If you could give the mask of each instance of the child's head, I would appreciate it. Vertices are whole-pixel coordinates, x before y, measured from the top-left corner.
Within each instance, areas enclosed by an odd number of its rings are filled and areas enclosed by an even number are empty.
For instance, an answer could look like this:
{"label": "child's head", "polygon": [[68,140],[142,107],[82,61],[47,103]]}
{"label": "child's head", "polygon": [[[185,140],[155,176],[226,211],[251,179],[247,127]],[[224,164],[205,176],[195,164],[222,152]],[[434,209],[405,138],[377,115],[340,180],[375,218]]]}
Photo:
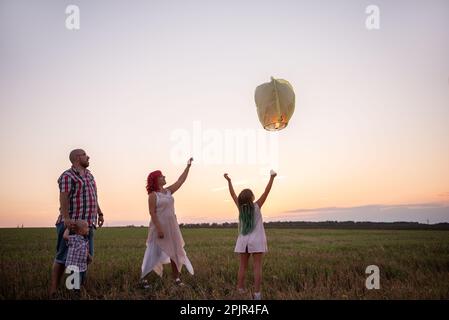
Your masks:
{"label": "child's head", "polygon": [[241,191],[238,197],[238,203],[239,207],[244,204],[252,204],[255,198],[253,192],[249,189],[245,189]]}
{"label": "child's head", "polygon": [[239,225],[240,233],[244,235],[248,234],[253,230],[254,226],[254,206],[253,202],[255,198],[253,192],[249,189],[245,189],[241,191],[238,197],[239,219]]}
{"label": "child's head", "polygon": [[88,234],[89,232],[89,228],[88,223],[84,220],[76,220],[75,225],[75,230],[76,234],[84,236]]}

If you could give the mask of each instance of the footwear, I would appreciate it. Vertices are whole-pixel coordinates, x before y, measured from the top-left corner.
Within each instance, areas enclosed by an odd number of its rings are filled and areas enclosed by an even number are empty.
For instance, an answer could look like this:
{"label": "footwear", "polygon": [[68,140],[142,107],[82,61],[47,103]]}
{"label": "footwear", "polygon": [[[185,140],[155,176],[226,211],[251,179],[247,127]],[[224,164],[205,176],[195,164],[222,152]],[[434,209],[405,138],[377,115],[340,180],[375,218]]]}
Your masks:
{"label": "footwear", "polygon": [[71,295],[71,299],[74,300],[80,300],[81,298],[81,290],[79,289],[74,289],[73,291],[72,289]]}
{"label": "footwear", "polygon": [[143,280],[142,279],[141,284],[144,289],[149,289],[150,287],[150,286],[147,280]]}
{"label": "footwear", "polygon": [[243,288],[237,288],[238,293],[241,294],[245,294],[246,292],[247,291]]}
{"label": "footwear", "polygon": [[252,299],[257,300],[261,300],[261,292],[255,292],[254,294],[254,298]]}
{"label": "footwear", "polygon": [[186,285],[180,280],[182,279],[178,278],[175,280],[175,285],[176,285],[180,287],[182,287]]}
{"label": "footwear", "polygon": [[52,300],[58,300],[59,298],[59,297],[57,293],[58,292],[54,292],[49,294],[49,299]]}

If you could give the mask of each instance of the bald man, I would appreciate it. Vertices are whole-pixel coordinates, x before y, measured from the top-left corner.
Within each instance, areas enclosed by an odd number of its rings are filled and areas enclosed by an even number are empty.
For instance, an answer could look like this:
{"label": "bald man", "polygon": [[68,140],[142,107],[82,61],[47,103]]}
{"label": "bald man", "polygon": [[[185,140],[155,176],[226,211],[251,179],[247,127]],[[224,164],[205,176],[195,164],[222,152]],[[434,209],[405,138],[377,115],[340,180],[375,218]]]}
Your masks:
{"label": "bald man", "polygon": [[62,173],[58,180],[60,195],[60,212],[56,224],[56,228],[58,237],[57,242],[57,251],[53,266],[52,273],[50,291],[50,298],[54,297],[64,272],[68,248],[63,236],[66,228],[72,229],[77,220],[85,220],[89,226],[89,252],[92,257],[94,252],[93,236],[97,221],[100,228],[104,222],[104,216],[98,204],[96,183],[93,176],[88,169],[89,163],[89,157],[83,149],[75,149],[70,152],[69,159],[72,165],[71,168]]}

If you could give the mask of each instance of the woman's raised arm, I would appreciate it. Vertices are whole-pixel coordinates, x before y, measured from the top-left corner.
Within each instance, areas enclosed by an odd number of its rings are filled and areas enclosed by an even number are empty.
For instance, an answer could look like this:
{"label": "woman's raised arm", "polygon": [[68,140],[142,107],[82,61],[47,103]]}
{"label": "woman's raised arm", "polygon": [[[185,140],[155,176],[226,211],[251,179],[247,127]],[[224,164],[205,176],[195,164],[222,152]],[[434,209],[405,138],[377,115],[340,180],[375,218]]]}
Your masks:
{"label": "woman's raised arm", "polygon": [[166,188],[170,190],[171,194],[175,193],[182,185],[185,181],[186,181],[191,164],[193,160],[193,158],[189,158],[187,166],[181,175],[176,182],[168,187]]}

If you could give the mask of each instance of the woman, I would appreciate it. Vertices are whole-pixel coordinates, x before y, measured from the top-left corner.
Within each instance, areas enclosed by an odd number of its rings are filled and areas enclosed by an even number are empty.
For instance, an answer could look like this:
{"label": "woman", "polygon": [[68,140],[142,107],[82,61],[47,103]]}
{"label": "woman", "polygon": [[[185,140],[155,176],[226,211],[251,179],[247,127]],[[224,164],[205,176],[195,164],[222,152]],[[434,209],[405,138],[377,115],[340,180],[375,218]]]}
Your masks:
{"label": "woman", "polygon": [[184,249],[184,241],[175,215],[173,194],[179,189],[186,180],[193,158],[190,158],[186,168],[177,181],[169,187],[163,188],[166,183],[165,178],[159,170],[150,173],[147,179],[147,186],[149,210],[151,218],[146,249],[142,265],[142,269],[141,280],[153,270],[157,274],[162,277],[163,271],[163,264],[171,263],[172,275],[176,285],[182,286],[184,285],[180,279],[180,273],[183,265],[185,265],[188,271],[193,275],[194,271]]}

